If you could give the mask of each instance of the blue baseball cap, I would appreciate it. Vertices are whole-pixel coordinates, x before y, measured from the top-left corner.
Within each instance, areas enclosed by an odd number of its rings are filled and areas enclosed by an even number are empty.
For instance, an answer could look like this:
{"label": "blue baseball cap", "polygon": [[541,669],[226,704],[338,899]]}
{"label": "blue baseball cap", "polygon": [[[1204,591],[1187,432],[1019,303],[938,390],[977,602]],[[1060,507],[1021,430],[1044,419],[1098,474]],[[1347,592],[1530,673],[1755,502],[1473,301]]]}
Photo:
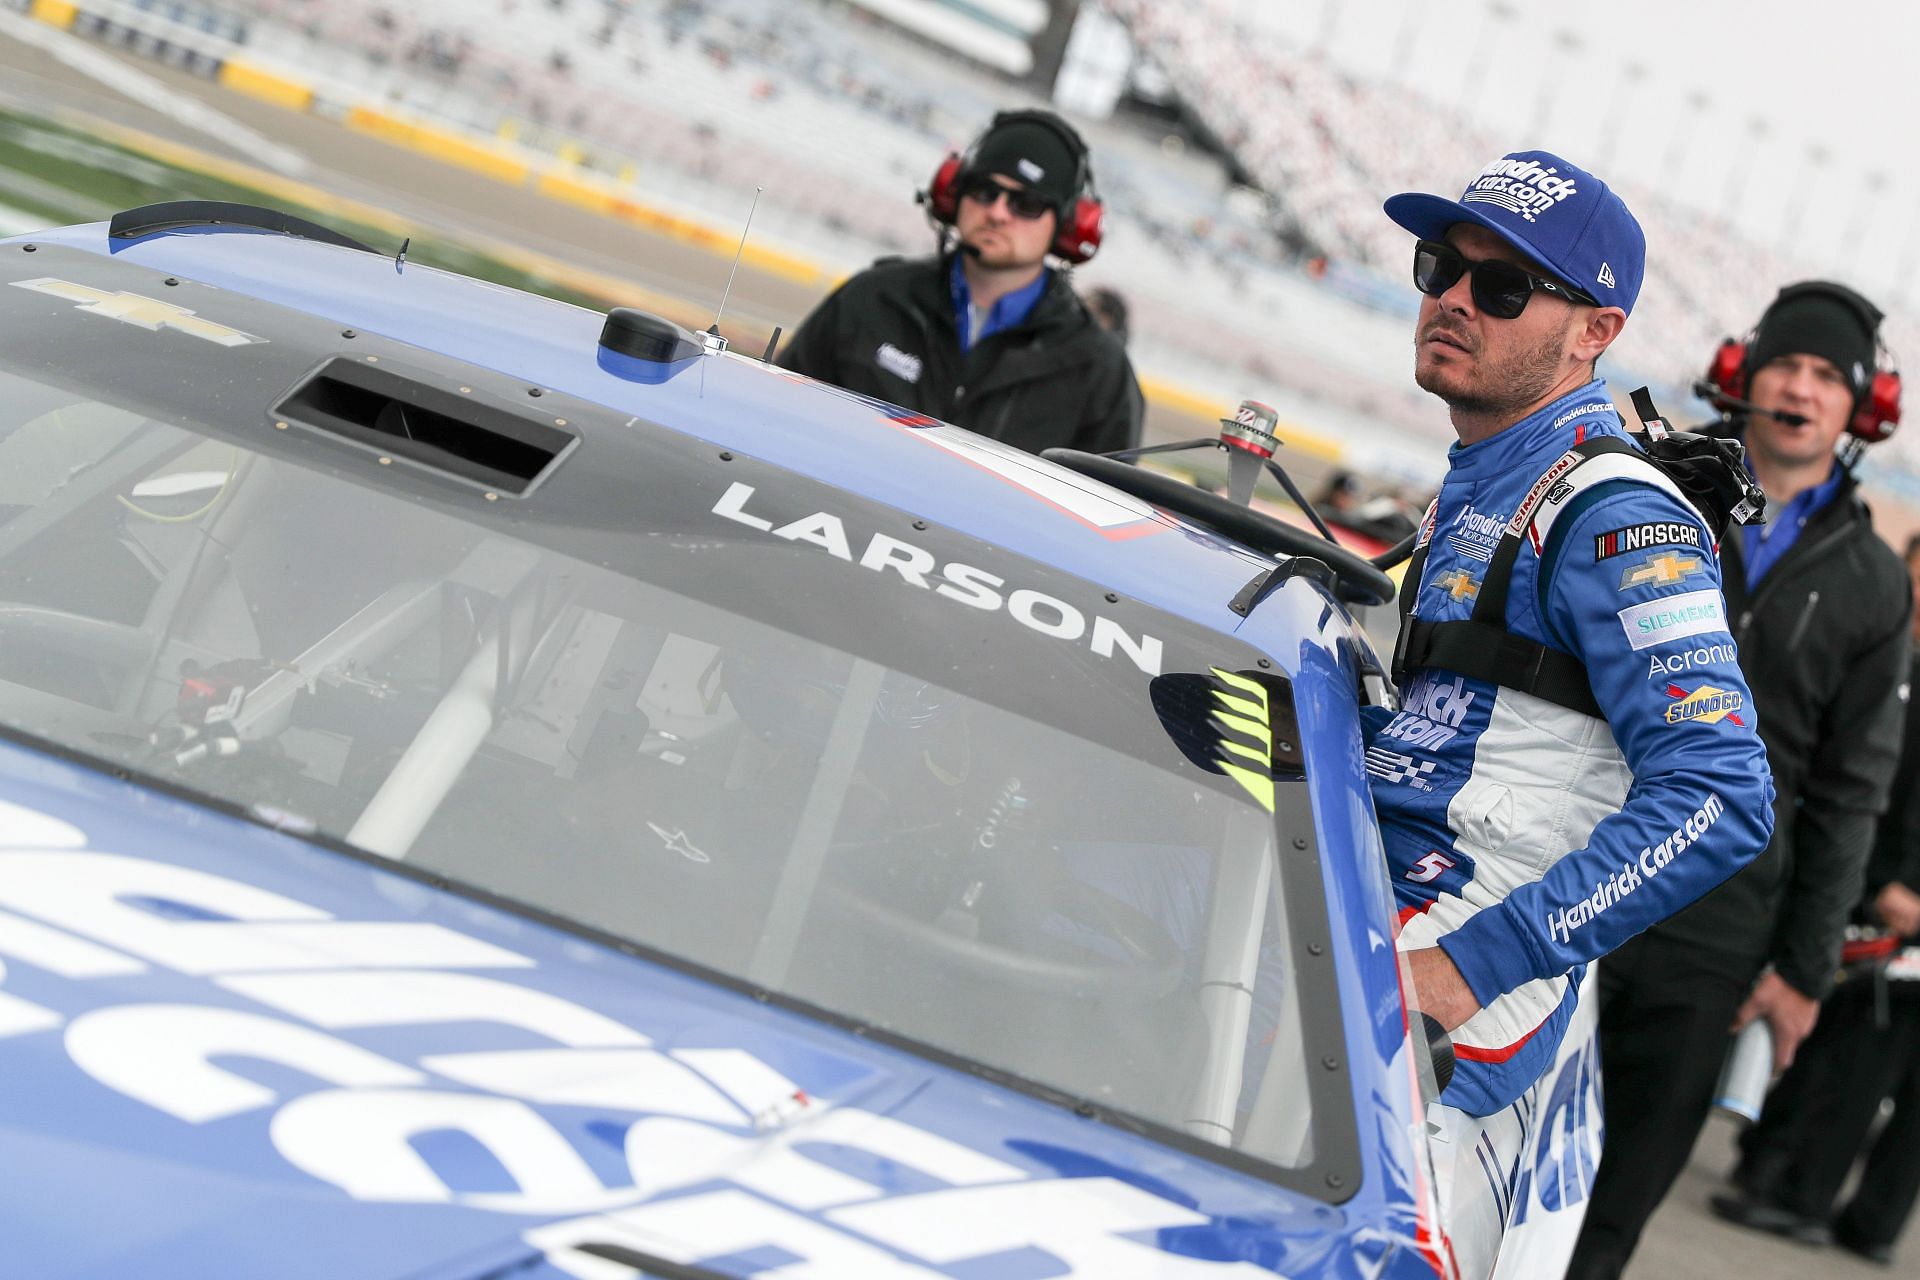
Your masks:
{"label": "blue baseball cap", "polygon": [[1646,237],[1622,199],[1599,178],[1551,153],[1536,150],[1511,153],[1490,164],[1469,183],[1458,202],[1425,193],[1402,193],[1385,200],[1384,210],[1394,222],[1422,239],[1442,240],[1448,228],[1463,221],[1477,224],[1501,236],[1563,283],[1571,285],[1603,304],[1630,313],[1643,282]]}

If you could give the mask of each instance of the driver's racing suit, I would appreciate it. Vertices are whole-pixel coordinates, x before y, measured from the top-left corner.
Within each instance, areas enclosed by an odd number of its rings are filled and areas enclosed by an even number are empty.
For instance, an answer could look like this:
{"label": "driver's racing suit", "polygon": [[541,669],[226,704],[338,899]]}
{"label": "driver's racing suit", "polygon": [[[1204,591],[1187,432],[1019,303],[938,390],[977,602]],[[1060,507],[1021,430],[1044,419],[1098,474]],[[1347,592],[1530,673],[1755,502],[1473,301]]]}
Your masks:
{"label": "driver's racing suit", "polygon": [[1554,1060],[1585,964],[1716,886],[1765,847],[1771,831],[1773,788],[1750,697],[1728,628],[1713,534],[1677,488],[1642,458],[1610,456],[1564,473],[1571,483],[1535,488],[1569,447],[1600,434],[1625,435],[1603,382],[1596,380],[1490,438],[1452,451],[1449,472],[1420,532],[1427,551],[1412,611],[1426,621],[1467,619],[1499,538],[1530,496],[1538,502],[1514,561],[1504,616],[1506,631],[1577,658],[1604,720],[1487,680],[1429,667],[1407,672],[1400,710],[1368,709],[1366,762],[1401,911],[1401,951],[1441,945],[1483,1007],[1454,1033],[1457,1067],[1441,1101],[1482,1117],[1515,1103]]}

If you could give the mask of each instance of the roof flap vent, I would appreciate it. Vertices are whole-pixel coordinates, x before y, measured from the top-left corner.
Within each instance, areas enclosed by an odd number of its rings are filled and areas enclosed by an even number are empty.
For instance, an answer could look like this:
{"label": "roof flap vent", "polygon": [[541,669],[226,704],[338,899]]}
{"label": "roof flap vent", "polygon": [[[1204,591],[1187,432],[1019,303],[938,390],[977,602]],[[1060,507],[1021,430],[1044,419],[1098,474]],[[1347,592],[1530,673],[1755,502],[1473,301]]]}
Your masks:
{"label": "roof flap vent", "polygon": [[311,373],[274,407],[275,418],[488,490],[519,496],[530,492],[577,443],[578,437],[556,425],[552,416],[535,417],[486,402],[435,375],[337,356]]}
{"label": "roof flap vent", "polygon": [[260,229],[371,253],[377,252],[371,247],[324,226],[277,210],[231,202],[210,200],[177,200],[143,206],[113,214],[109,226],[109,236],[116,239],[135,238],[158,232],[191,227],[229,225]]}

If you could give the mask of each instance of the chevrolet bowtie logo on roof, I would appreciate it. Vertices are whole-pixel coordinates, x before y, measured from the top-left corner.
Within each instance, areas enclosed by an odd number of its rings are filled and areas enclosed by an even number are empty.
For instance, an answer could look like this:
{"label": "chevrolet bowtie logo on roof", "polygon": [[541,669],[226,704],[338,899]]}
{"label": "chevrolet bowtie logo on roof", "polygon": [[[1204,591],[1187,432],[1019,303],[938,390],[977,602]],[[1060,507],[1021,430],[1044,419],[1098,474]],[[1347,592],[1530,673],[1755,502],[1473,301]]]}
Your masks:
{"label": "chevrolet bowtie logo on roof", "polygon": [[1480,587],[1479,582],[1470,576],[1463,570],[1455,569],[1437,578],[1434,583],[1456,601],[1475,598]]}
{"label": "chevrolet bowtie logo on roof", "polygon": [[153,331],[171,329],[227,348],[267,342],[267,340],[201,317],[191,310],[140,294],[107,291],[55,278],[38,278],[12,282],[14,286],[76,302],[79,310]]}

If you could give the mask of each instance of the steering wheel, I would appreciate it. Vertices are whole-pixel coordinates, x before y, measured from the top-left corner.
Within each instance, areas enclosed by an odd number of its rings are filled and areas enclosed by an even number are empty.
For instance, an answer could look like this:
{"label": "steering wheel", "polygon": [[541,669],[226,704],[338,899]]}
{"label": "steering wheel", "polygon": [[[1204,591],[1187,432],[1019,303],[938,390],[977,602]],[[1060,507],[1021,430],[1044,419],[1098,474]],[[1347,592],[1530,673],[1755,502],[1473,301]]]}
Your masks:
{"label": "steering wheel", "polygon": [[1196,521],[1255,550],[1276,557],[1319,561],[1333,569],[1333,592],[1342,602],[1369,605],[1384,604],[1394,599],[1397,589],[1391,578],[1368,558],[1305,530],[1165,474],[1095,454],[1064,448],[1044,449],[1041,457]]}
{"label": "steering wheel", "polygon": [[1126,951],[1139,963],[1118,963],[1096,959],[1064,959],[1002,943],[963,936],[929,920],[862,895],[841,884],[822,883],[822,900],[854,926],[880,938],[886,945],[925,953],[979,976],[1045,994],[1146,1002],[1172,993],[1184,977],[1184,958],[1165,928],[1142,911],[1097,888],[1063,874],[1053,884],[1059,892],[1049,900],[1053,910]]}

